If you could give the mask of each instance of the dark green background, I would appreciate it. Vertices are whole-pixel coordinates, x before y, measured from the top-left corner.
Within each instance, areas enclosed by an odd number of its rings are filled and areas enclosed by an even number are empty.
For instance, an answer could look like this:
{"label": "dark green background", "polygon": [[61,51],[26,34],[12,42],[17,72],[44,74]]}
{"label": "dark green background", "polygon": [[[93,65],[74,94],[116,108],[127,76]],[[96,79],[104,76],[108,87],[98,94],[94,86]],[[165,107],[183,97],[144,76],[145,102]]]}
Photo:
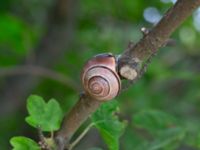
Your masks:
{"label": "dark green background", "polygon": [[[142,111],[151,109],[152,110],[161,111],[171,115],[178,121],[182,128],[186,131],[184,137],[180,140],[174,141],[164,148],[169,150],[176,149],[192,150],[200,148],[200,54],[200,28],[200,24],[194,25],[195,18],[200,20],[200,9],[198,10],[178,28],[172,37],[176,42],[176,46],[162,48],[149,66],[144,76],[130,88],[115,99],[119,102],[119,107],[121,110],[120,117],[129,121],[125,132],[122,136],[120,140],[122,150],[129,150],[136,149],[142,145],[141,143],[152,141],[158,137],[150,134],[148,131],[139,129],[135,127],[133,119],[134,115]],[[56,72],[64,74],[68,78],[77,86],[81,89],[79,76],[84,62],[95,54],[109,52],[116,54],[121,54],[131,40],[136,43],[143,35],[140,31],[141,27],[151,28],[155,25],[144,19],[144,12],[153,8],[155,13],[151,14],[150,21],[157,15],[162,16],[167,9],[174,4],[170,2],[166,3],[159,0],[150,1],[146,0],[83,0],[76,2],[76,10],[71,14],[75,22],[73,26],[73,34],[70,43],[65,49],[63,55],[47,61],[54,62],[54,65],[48,68]],[[18,79],[21,75],[13,75],[11,76],[1,75],[1,68],[8,68],[22,65],[27,60],[34,58],[35,51],[42,39],[47,29],[48,10],[54,6],[54,0],[8,0],[6,1],[0,1],[0,99],[0,110],[5,108],[4,103],[5,99],[3,97],[5,92],[13,93],[12,88],[9,92],[9,83]],[[12,106],[10,111],[0,116],[0,149],[5,150],[9,149],[9,140],[12,136],[21,135],[28,136],[37,139],[37,132],[25,123],[24,118],[27,114],[25,109],[26,99],[30,94],[37,94],[47,99],[54,97],[61,103],[63,110],[68,111],[71,106],[77,101],[79,90],[74,90],[71,85],[67,85],[47,78],[26,75],[25,77],[30,77],[34,80],[40,78],[38,84],[29,90],[25,90],[24,98],[18,100],[21,104],[15,106],[16,103],[11,103],[17,99],[7,99]],[[102,147],[102,142],[97,132],[93,128],[83,140],[77,148],[81,150],[96,146]]]}

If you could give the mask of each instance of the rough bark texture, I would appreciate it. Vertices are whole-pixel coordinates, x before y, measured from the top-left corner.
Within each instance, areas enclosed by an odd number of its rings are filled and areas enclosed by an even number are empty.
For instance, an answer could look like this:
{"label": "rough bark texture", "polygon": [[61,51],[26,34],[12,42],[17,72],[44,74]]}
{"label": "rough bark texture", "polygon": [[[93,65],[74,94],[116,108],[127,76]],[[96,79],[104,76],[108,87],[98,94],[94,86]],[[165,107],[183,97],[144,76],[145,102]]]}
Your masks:
{"label": "rough bark texture", "polygon": [[[131,65],[135,63],[140,63],[144,61],[154,53],[168,41],[169,37],[184,20],[189,16],[190,16],[194,9],[196,9],[200,4],[200,0],[178,0],[178,2],[170,9],[167,12],[156,26],[146,34],[144,34],[144,36],[138,43],[127,50],[125,52],[121,57],[119,60],[119,69],[122,70],[124,66],[126,66],[130,63],[132,69],[134,69],[138,72],[140,65]],[[122,73],[121,76],[126,77],[125,71],[123,75]]]}
{"label": "rough bark texture", "polygon": [[[130,62],[130,68],[134,69],[134,70],[138,71],[138,63],[144,61],[161,47],[166,44],[166,40],[167,41],[169,37],[178,26],[199,6],[200,6],[200,0],[178,0],[176,4],[170,9],[169,9],[165,15],[161,20],[149,33],[145,34],[143,38],[134,46],[130,48],[123,54],[122,55],[119,60],[119,69],[120,69],[125,65],[129,65],[129,61],[133,61],[136,65],[131,66],[133,65]],[[63,150],[65,145],[66,144],[67,144],[74,133],[78,128],[87,118],[87,117],[99,107],[99,103],[94,100],[92,100],[89,96],[85,95],[85,96],[81,98],[81,99],[72,109],[69,114],[70,115],[67,115],[63,121],[63,124],[60,130],[57,134],[55,138],[57,142],[59,150]]]}
{"label": "rough bark texture", "polygon": [[64,149],[66,144],[68,144],[70,139],[73,135],[74,133],[80,126],[88,117],[91,114],[100,106],[101,102],[90,97],[82,93],[79,100],[69,113],[70,114],[66,115],[63,121],[61,129],[58,131],[55,139],[59,150],[63,150]]}

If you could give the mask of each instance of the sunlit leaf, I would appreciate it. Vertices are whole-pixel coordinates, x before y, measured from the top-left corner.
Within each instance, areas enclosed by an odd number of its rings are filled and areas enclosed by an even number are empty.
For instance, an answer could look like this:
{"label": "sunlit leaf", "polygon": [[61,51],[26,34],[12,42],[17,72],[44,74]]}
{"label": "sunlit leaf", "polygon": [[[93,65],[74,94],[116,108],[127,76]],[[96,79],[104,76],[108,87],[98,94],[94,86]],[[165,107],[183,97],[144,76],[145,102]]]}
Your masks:
{"label": "sunlit leaf", "polygon": [[13,137],[10,141],[11,145],[13,146],[13,150],[41,150],[38,144],[34,141],[33,140],[26,137],[19,136],[17,137]]}
{"label": "sunlit leaf", "polygon": [[55,99],[50,99],[46,104],[42,97],[34,95],[33,95],[29,97],[27,103],[27,107],[29,114],[30,115],[26,118],[26,122],[30,125],[36,128],[40,127],[42,131],[54,131],[59,129],[60,127],[63,116],[63,114],[61,108],[59,104]]}

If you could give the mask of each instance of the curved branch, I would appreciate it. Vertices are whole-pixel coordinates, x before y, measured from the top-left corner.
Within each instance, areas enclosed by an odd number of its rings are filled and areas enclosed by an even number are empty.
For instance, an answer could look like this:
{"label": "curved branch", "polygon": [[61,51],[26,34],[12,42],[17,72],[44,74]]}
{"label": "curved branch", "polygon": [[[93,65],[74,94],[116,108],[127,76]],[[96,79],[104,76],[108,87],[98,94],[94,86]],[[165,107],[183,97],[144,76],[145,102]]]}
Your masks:
{"label": "curved branch", "polygon": [[0,77],[5,76],[22,75],[27,75],[25,74],[31,75],[43,77],[49,78],[59,82],[67,86],[67,87],[71,87],[74,91],[79,91],[80,89],[74,81],[65,75],[51,70],[47,69],[43,67],[37,66],[27,65],[25,66],[21,66],[5,68],[0,68]]}

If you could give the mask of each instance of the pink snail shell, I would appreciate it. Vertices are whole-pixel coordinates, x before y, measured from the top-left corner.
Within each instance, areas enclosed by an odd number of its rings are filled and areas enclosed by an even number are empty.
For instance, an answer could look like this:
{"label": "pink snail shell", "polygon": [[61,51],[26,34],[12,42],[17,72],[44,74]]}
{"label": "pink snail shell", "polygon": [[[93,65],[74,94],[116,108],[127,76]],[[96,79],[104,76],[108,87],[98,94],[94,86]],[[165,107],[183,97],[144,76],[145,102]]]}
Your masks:
{"label": "pink snail shell", "polygon": [[87,61],[84,67],[83,72],[81,78],[83,87],[84,87],[85,92],[91,96],[93,98],[97,100],[103,101],[107,101],[112,99],[117,96],[120,90],[121,86],[121,81],[116,69],[116,58],[111,54],[100,54]]}

